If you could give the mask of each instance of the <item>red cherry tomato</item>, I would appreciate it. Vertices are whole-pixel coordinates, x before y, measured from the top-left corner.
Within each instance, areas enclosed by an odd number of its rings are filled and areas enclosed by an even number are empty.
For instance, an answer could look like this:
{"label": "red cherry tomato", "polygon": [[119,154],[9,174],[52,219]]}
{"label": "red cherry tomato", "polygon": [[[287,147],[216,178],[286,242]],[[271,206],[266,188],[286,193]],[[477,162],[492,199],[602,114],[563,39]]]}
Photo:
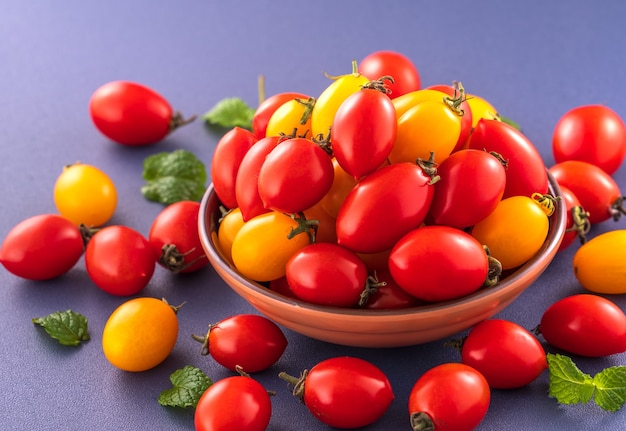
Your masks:
{"label": "red cherry tomato", "polygon": [[172,107],[164,97],[152,89],[138,83],[126,81],[114,81],[103,85],[94,92],[89,102],[89,110],[92,121],[99,131],[111,140],[121,144],[135,146],[152,144],[162,140],[174,129],[191,121],[192,119],[184,120],[179,113],[173,113]]}
{"label": "red cherry tomato", "polygon": [[260,169],[258,179],[258,191],[265,208],[286,213],[299,213],[313,206],[328,192],[333,182],[334,169],[330,156],[319,146],[311,140],[304,138],[291,138],[281,141],[267,156]]}
{"label": "red cherry tomato", "polygon": [[363,306],[363,308],[375,310],[380,310],[399,309],[418,306],[423,303],[398,285],[393,278],[388,270],[378,270],[373,277],[374,292],[367,294],[367,301]]}
{"label": "red cherry tomato", "polygon": [[243,158],[250,148],[256,143],[257,139],[253,133],[245,129],[238,127],[234,127],[220,138],[215,148],[211,163],[211,176],[215,192],[224,206],[229,209],[238,208],[238,203],[236,199],[236,179],[239,168]]}
{"label": "red cherry tomato", "polygon": [[80,230],[74,223],[63,217],[53,214],[44,214],[30,217],[17,224],[8,232],[0,248],[0,263],[10,272],[19,277],[32,280],[45,280],[55,278],[67,272],[75,265],[82,255],[84,250],[83,237]]}
{"label": "red cherry tomato", "polygon": [[488,319],[474,326],[463,341],[461,354],[463,363],[472,367],[484,375],[491,388],[508,389],[522,387],[532,382],[548,367],[545,351],[536,337],[527,330],[514,322],[501,319]]}
{"label": "red cherry tomato", "polygon": [[154,272],[158,256],[151,244],[138,232],[128,227],[115,225],[105,227],[96,232],[88,242],[85,252],[85,264],[87,273],[93,282],[101,289],[110,294],[120,296],[128,296],[137,294],[148,284]]}
{"label": "red cherry tomato", "polygon": [[393,248],[389,257],[389,269],[394,280],[410,294],[421,300],[431,302],[448,300],[460,297],[478,290],[487,279],[489,268],[488,257],[480,242],[467,233],[454,227],[432,225],[418,228],[403,236]]}
{"label": "red cherry tomato", "polygon": [[613,302],[603,297],[591,294],[576,294],[559,300],[546,309],[541,319],[540,328],[541,333],[546,341],[553,346],[573,354],[589,357],[602,357],[626,351],[626,316],[620,308]]}
{"label": "red cherry tomato", "polygon": [[386,166],[367,176],[358,183],[347,196],[339,211],[336,221],[338,244],[359,253],[375,253],[390,249],[403,235],[419,226],[425,219],[432,201],[434,192],[430,176],[417,164],[405,162]]}
{"label": "red cherry tomato", "polygon": [[546,167],[540,154],[530,140],[518,130],[510,125],[498,120],[492,120],[483,118],[478,121],[468,141],[468,148],[497,152],[507,163],[506,173],[507,177],[506,186],[503,198],[519,195],[530,196],[534,193],[546,194],[548,190],[548,184]]}
{"label": "red cherry tomato", "polygon": [[469,431],[475,429],[485,417],[489,407],[491,395],[488,383],[482,374],[470,366],[460,363],[444,363],[428,370],[417,380],[410,393],[408,404],[411,424],[414,430],[423,430],[430,429],[440,431]]}
{"label": "red cherry tomato", "polygon": [[206,266],[208,261],[201,242],[198,230],[198,219],[200,208],[200,203],[193,201],[179,201],[165,207],[154,219],[149,232],[148,239],[159,257],[158,263],[165,268],[175,273],[188,273],[196,271]]}
{"label": "red cherry tomato", "polygon": [[194,415],[195,431],[265,431],[269,425],[272,409],[270,397],[267,391],[260,383],[248,376],[230,376],[222,379],[212,384],[201,396],[196,407]]}
{"label": "red cherry tomato", "polygon": [[[386,375],[377,367],[371,363],[359,358],[347,356],[329,358],[320,362],[309,370],[302,373],[303,384],[297,385],[293,395],[300,397],[304,404],[313,415],[322,422],[330,426],[338,428],[357,428],[372,424],[382,417],[387,410],[394,398],[392,387]],[[295,385],[298,380],[281,372],[280,377]]]}
{"label": "red cherry tomato", "polygon": [[623,199],[621,191],[618,185],[612,177],[600,168],[587,162],[571,160],[554,164],[549,170],[559,184],[571,190],[578,199],[581,205],[589,214],[588,220],[592,224],[600,223],[612,217],[614,220],[618,220],[625,211],[622,207]]}
{"label": "red cherry tomato", "polygon": [[486,217],[494,210],[502,198],[506,184],[506,171],[502,162],[491,154],[485,151],[473,149],[458,150],[448,157],[438,166],[437,171],[440,178],[435,185],[434,195],[427,220],[437,225],[445,225],[462,229],[472,226]]}
{"label": "red cherry tomato", "polygon": [[336,244],[330,243],[314,243],[301,248],[291,256],[286,266],[286,276],[290,289],[297,298],[316,304],[343,307],[351,307],[357,305],[366,286],[368,275],[367,267],[355,253]]}
{"label": "red cherry tomato", "polygon": [[556,124],[553,135],[552,147],[554,158],[557,163],[569,160],[580,160],[598,166],[610,175],[614,173],[621,165],[626,155],[626,127],[620,116],[614,110],[602,105],[587,105],[574,108],[564,114]]}
{"label": "red cherry tomato", "polygon": [[590,225],[587,214],[580,202],[573,192],[567,187],[560,185],[560,187],[562,200],[566,208],[567,215],[566,228],[562,241],[559,247],[559,251],[563,250],[571,246],[578,237],[581,241],[581,242],[585,240],[585,235],[589,232]]}
{"label": "red cherry tomato", "polygon": [[203,339],[194,335],[195,339],[204,343],[202,353],[210,355],[219,364],[233,371],[240,369],[248,374],[264,370],[272,366],[282,355],[288,343],[286,338],[280,328],[272,321],[260,315],[248,314],[240,314],[229,317],[209,326],[209,331]]}
{"label": "red cherry tomato", "polygon": [[267,155],[281,142],[282,138],[278,136],[260,138],[247,152],[241,161],[236,178],[235,187],[235,195],[244,221],[247,221],[256,216],[269,211],[264,206],[258,191],[258,178],[261,167]]}
{"label": "red cherry tomato", "polygon": [[396,138],[397,126],[395,109],[389,97],[383,92],[372,87],[377,81],[368,83],[362,90],[352,94],[341,104],[335,115],[333,125],[331,129],[331,140],[334,156],[344,170],[357,179],[372,172],[377,169],[385,162],[391,151]]}
{"label": "red cherry tomato", "polygon": [[389,97],[394,98],[410,92],[415,91],[420,89],[421,83],[419,72],[413,62],[406,56],[398,52],[385,50],[371,53],[361,60],[358,66],[358,72],[371,80],[375,80],[385,76],[391,76],[395,82],[389,84],[390,91]]}
{"label": "red cherry tomato", "polygon": [[281,106],[288,101],[298,98],[306,100],[310,97],[302,93],[294,92],[285,92],[272,95],[259,104],[255,111],[252,121],[252,129],[257,138],[260,139],[265,138],[267,125],[273,113]]}

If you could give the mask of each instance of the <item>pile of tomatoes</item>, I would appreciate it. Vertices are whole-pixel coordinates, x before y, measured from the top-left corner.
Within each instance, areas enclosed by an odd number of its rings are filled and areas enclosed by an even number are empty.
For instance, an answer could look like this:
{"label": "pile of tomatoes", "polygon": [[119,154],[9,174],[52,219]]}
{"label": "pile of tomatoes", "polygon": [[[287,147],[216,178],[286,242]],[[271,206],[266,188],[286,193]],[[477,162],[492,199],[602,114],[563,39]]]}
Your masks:
{"label": "pile of tomatoes", "polygon": [[[350,73],[335,77],[317,97],[295,93],[282,93],[266,99],[255,112],[252,131],[234,127],[218,143],[211,163],[214,190],[227,211],[217,234],[221,249],[242,275],[305,301],[325,305],[347,307],[397,308],[423,303],[452,300],[497,283],[501,272],[517,268],[535,255],[546,239],[556,198],[549,194],[547,170],[536,148],[518,129],[501,120],[485,99],[466,93],[461,83],[419,89],[419,79],[404,81],[396,76],[418,76],[414,65],[375,52]],[[380,295],[391,300],[378,301]]]}

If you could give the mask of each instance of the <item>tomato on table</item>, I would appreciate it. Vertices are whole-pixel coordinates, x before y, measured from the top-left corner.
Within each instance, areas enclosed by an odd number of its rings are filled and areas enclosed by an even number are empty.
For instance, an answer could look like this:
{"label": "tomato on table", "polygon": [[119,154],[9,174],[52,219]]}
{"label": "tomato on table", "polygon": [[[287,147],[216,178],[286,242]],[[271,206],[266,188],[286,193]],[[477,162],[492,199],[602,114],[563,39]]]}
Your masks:
{"label": "tomato on table", "polygon": [[616,229],[599,234],[580,246],[573,256],[572,264],[575,276],[583,288],[591,292],[602,294],[621,294],[626,293],[626,266],[623,252],[626,248],[626,229]]}

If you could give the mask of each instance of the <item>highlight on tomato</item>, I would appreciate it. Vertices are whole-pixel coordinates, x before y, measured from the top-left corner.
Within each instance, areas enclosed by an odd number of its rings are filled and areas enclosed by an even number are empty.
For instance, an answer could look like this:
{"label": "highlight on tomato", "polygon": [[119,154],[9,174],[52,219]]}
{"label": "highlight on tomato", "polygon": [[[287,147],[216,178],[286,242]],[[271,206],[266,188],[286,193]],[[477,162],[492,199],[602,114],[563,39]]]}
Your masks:
{"label": "highlight on tomato", "polygon": [[576,250],[572,262],[573,270],[576,278],[583,288],[588,291],[600,294],[621,294],[626,293],[626,268],[624,256],[624,250],[626,250],[626,229],[616,229],[599,234],[583,244]]}

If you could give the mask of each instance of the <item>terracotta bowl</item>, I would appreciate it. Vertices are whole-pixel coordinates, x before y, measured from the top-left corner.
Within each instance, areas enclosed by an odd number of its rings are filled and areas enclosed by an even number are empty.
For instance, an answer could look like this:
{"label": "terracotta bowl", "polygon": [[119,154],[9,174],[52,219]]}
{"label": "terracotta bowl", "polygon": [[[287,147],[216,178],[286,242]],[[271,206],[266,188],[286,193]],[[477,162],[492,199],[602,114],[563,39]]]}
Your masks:
{"label": "terracotta bowl", "polygon": [[[242,276],[224,257],[217,244],[217,231],[220,214],[219,207],[220,203],[211,184],[202,199],[199,217],[199,231],[204,249],[214,269],[229,286],[262,314],[283,326],[308,337],[342,345],[365,347],[394,347],[420,344],[445,338],[467,329],[479,322],[491,317],[509,305],[544,272],[558,251],[566,226],[566,206],[559,202],[553,215],[548,236],[540,251],[528,262],[503,278],[496,286],[480,290],[468,296],[450,301],[399,310],[380,311],[374,310],[347,309],[314,305],[278,294],[257,283]],[[555,180],[548,173],[550,192],[553,196],[560,196],[561,192]]]}

